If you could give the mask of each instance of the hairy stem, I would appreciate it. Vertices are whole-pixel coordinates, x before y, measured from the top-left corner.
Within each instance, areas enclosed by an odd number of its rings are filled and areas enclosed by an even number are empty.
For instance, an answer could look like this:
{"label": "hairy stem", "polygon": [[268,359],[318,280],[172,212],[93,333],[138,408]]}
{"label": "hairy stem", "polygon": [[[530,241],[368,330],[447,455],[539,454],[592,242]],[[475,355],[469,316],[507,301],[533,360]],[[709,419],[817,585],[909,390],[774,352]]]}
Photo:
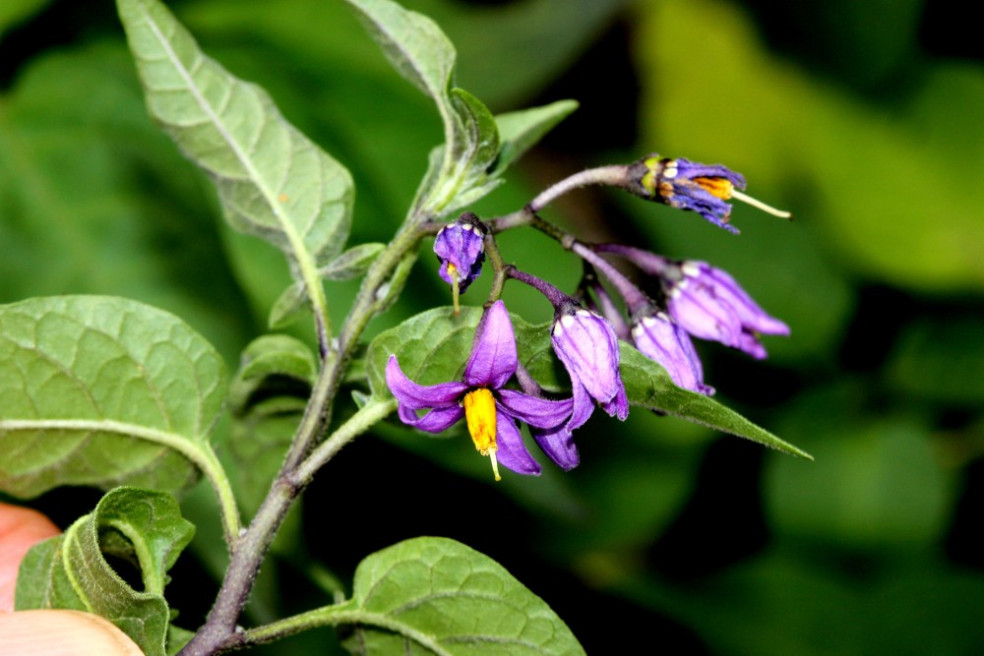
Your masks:
{"label": "hairy stem", "polygon": [[[367,272],[356,300],[338,335],[337,357],[323,362],[306,408],[282,467],[269,492],[249,526],[236,543],[221,587],[206,622],[179,654],[183,656],[208,656],[237,647],[241,636],[235,627],[248,598],[260,566],[289,509],[315,470],[333,456],[341,446],[369,427],[365,413],[357,423],[351,423],[359,413],[339,428],[340,439],[325,442],[325,451],[318,450],[318,459],[304,467],[305,459],[324,434],[329,424],[334,401],[355,347],[364,329],[385,298],[381,291],[398,270],[403,270],[424,233],[415,227],[421,221],[408,221]],[[391,407],[376,403],[372,412],[392,411]]]}

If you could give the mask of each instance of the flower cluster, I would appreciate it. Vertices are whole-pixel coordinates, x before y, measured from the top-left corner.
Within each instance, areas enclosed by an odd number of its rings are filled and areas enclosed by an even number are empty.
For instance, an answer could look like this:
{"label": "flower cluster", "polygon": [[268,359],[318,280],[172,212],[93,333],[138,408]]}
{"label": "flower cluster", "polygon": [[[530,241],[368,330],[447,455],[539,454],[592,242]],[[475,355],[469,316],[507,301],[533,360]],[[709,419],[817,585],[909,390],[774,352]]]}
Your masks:
{"label": "flower cluster", "polygon": [[[441,432],[463,419],[478,452],[490,458],[496,480],[500,480],[499,465],[521,474],[538,474],[542,469],[524,445],[518,422],[527,424],[536,443],[549,458],[566,471],[580,463],[572,432],[584,425],[598,406],[610,416],[625,420],[629,411],[629,399],[620,372],[620,338],[634,345],[640,353],[660,364],[678,387],[709,396],[715,390],[704,382],[703,368],[691,338],[717,341],[761,359],[766,356],[760,335],[789,335],[788,325],[766,313],[729,274],[702,261],[674,260],[623,244],[586,244],[543,221],[537,214],[538,206],[567,189],[596,182],[621,186],[639,195],[681,209],[695,212],[731,232],[729,199],[740,199],[779,216],[789,216],[742,194],[745,178],[725,167],[651,155],[631,165],[583,172],[546,191],[521,211],[486,224],[471,212],[435,229],[434,250],[440,264],[439,276],[452,287],[456,314],[459,297],[481,273],[487,250],[495,273],[490,299],[479,323],[462,378],[424,387],[406,376],[394,354],[386,366],[386,382],[398,402],[398,415],[405,424],[427,432]],[[519,362],[513,326],[501,296],[506,279],[532,286],[552,304],[555,316],[550,330],[552,349],[570,378],[570,398],[550,398]],[[574,298],[546,281],[504,263],[493,238],[496,231],[528,223],[558,240],[584,262],[585,274]],[[620,257],[654,280],[658,295],[648,295],[602,255]],[[624,303],[624,314],[600,280],[604,278]]]}

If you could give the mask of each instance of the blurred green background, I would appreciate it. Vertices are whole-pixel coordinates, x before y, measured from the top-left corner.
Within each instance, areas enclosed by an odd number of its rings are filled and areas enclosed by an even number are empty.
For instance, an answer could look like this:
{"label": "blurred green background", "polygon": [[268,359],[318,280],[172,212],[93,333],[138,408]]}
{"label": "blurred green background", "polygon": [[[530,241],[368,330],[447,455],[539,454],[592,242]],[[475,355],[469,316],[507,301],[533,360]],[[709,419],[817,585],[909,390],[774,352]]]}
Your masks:
{"label": "blurred green background", "polygon": [[[404,4],[436,19],[459,49],[458,82],[499,112],[574,97],[582,106],[515,169],[510,182],[474,208],[484,217],[516,210],[543,186],[587,166],[630,161],[649,152],[727,164],[749,178],[749,193],[796,214],[792,225],[740,206],[732,214],[738,238],[689,215],[605,190],[583,190],[566,197],[544,215],[590,239],[622,239],[673,256],[707,260],[730,271],[768,311],[790,323],[792,337],[766,339],[771,358],[760,363],[711,343],[698,346],[718,399],[816,456],[811,464],[675,419],[634,412],[624,425],[599,416],[578,434],[583,465],[567,475],[553,469],[536,479],[513,476],[496,485],[467,439],[431,439],[389,425],[349,447],[321,473],[281,553],[302,553],[348,580],[361,556],[410,536],[444,534],[496,558],[564,617],[589,653],[784,654],[984,654],[984,539],[978,531],[984,505],[984,85],[979,35],[955,1],[781,2],[762,0],[406,0]],[[151,303],[183,317],[217,346],[234,370],[242,347],[265,329],[267,309],[287,284],[286,266],[272,249],[225,229],[210,184],[147,118],[135,72],[110,0],[5,0],[0,6],[0,303],[54,293],[111,293]],[[387,240],[401,219],[442,131],[429,101],[394,73],[341,1],[333,0],[181,0],[169,4],[209,53],[236,74],[268,88],[286,116],[351,170],[358,186],[353,243]],[[186,500],[186,512],[200,523],[195,558],[182,558],[169,591],[185,626],[197,626],[207,609],[222,548],[207,521],[208,491]],[[580,265],[539,234],[513,231],[500,240],[506,259],[573,291]],[[268,565],[255,609],[259,619],[324,602],[285,556]],[[401,303],[373,325],[376,331],[449,298],[426,253]],[[98,493],[61,490],[34,501],[64,525],[93,506]],[[333,638],[326,632],[292,639],[268,653],[336,653]],[[534,293],[508,288],[510,307],[532,321],[547,321],[551,310]],[[346,283],[327,290],[340,316],[355,290]],[[279,462],[275,448],[264,443],[248,457]],[[480,303],[484,280],[464,300]]]}

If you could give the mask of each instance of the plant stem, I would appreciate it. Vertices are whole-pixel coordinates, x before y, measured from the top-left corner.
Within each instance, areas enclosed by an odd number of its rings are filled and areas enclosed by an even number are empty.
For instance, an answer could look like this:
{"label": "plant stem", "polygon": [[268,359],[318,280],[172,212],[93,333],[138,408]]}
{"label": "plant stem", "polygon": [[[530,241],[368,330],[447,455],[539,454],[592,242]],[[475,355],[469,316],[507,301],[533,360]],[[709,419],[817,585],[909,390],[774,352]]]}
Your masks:
{"label": "plant stem", "polygon": [[[237,647],[241,634],[236,631],[236,623],[246,603],[258,570],[289,508],[310,479],[309,475],[334,455],[342,445],[370,426],[364,414],[355,424],[351,423],[358,413],[339,429],[340,439],[326,442],[313,468],[301,467],[313,446],[323,435],[330,421],[334,401],[358,339],[385,297],[380,291],[401,265],[405,266],[424,233],[416,227],[421,221],[410,220],[405,224],[367,272],[355,302],[338,335],[337,357],[331,361],[324,361],[303,416],[281,469],[250,525],[234,545],[229,565],[215,602],[203,626],[180,652],[181,656],[208,656]],[[375,404],[373,412],[381,412],[386,404]]]}
{"label": "plant stem", "polygon": [[331,437],[320,444],[311,454],[292,474],[292,480],[299,488],[308,484],[318,470],[336,455],[339,450],[368,429],[394,411],[398,405],[395,399],[381,400],[371,399],[366,405],[361,408],[343,424],[335,430]]}
{"label": "plant stem", "polygon": [[334,626],[348,624],[378,627],[406,637],[436,656],[452,656],[452,653],[439,644],[433,637],[387,615],[352,609],[349,603],[316,609],[245,631],[236,647],[266,643],[319,626]]}
{"label": "plant stem", "polygon": [[627,185],[629,168],[625,165],[610,165],[581,171],[556,183],[539,194],[528,205],[529,210],[535,214],[558,197],[567,193],[573,189],[590,185],[606,185],[623,187]]}

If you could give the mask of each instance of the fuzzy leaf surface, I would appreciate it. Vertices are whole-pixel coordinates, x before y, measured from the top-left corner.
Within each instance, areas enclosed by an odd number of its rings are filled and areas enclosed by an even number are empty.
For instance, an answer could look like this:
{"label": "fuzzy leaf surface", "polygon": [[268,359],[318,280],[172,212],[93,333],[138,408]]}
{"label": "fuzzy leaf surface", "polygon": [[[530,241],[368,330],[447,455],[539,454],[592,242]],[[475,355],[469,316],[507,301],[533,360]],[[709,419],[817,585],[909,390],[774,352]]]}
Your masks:
{"label": "fuzzy leaf surface", "polygon": [[[456,317],[451,308],[436,308],[413,317],[377,336],[370,345],[367,355],[367,372],[374,394],[382,398],[391,396],[385,381],[385,366],[390,355],[396,355],[403,372],[416,382],[426,385],[460,379],[470,353],[475,330],[482,312],[479,308],[463,308]],[[628,399],[632,405],[670,414],[728,433],[751,440],[789,454],[810,458],[807,454],[709,397],[676,387],[662,367],[644,356],[629,344],[621,343],[621,372]],[[548,324],[533,325],[511,314],[520,361],[544,388],[551,391],[562,392],[569,386],[569,381],[553,355]]]}
{"label": "fuzzy leaf surface", "polygon": [[195,464],[212,454],[207,439],[224,401],[227,388],[225,364],[211,345],[176,316],[143,304],[114,297],[70,296],[38,298],[0,307],[0,490],[20,497],[33,496],[60,485],[92,485],[108,489],[124,483],[177,492],[197,479]]}
{"label": "fuzzy leaf surface", "polygon": [[[163,656],[167,651],[170,611],[163,595],[167,572],[193,536],[194,527],[182,517],[176,500],[168,494],[137,488],[115,488],[102,498],[94,511],[75,522],[65,533],[35,545],[24,558],[18,575],[16,597],[16,610],[52,608],[82,610],[103,616],[132,638],[147,656]],[[139,569],[144,590],[136,590],[120,576],[106,560],[106,554],[131,562]]]}
{"label": "fuzzy leaf surface", "polygon": [[194,39],[162,4],[153,0],[118,0],[118,7],[145,91],[149,112],[170,134],[187,156],[210,174],[216,185],[227,220],[236,230],[262,238],[280,248],[290,260],[295,277],[313,283],[315,269],[339,253],[348,237],[353,199],[353,183],[348,171],[285,120],[267,93],[259,87],[239,79],[202,53]]}
{"label": "fuzzy leaf surface", "polygon": [[461,543],[445,538],[423,537],[404,541],[367,557],[356,569],[353,598],[349,603],[354,617],[364,617],[345,644],[352,653],[363,655],[405,654],[453,656],[548,656],[575,655],[585,653],[571,631],[544,601],[526,588],[498,563]]}

